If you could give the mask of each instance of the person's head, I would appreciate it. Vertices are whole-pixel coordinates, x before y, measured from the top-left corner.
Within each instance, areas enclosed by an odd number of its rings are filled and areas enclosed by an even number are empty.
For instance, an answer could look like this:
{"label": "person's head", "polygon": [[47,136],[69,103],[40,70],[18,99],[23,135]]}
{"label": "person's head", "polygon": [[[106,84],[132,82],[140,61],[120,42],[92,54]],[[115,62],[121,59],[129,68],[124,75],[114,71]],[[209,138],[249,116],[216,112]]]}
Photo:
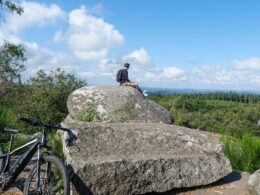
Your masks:
{"label": "person's head", "polygon": [[125,68],[129,69],[130,65],[129,63],[125,63],[124,66]]}

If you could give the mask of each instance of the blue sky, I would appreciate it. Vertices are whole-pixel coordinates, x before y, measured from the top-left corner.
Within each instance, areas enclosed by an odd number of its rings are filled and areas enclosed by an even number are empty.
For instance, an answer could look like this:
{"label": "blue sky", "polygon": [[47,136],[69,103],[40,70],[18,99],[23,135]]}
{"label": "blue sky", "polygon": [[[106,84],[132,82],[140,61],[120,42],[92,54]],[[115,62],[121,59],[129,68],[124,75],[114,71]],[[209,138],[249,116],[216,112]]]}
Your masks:
{"label": "blue sky", "polygon": [[166,0],[162,1],[156,0],[134,0],[130,1],[114,0],[95,1],[97,0],[82,1],[44,0],[40,1],[19,1],[25,11],[21,17],[5,13],[5,19],[0,22],[0,38],[25,45],[28,59],[27,66],[27,71],[23,73],[24,78],[32,76],[40,69],[49,71],[59,67],[86,79],[90,85],[115,84],[115,74],[125,61],[132,63],[129,72],[131,80],[139,83],[143,86],[156,87],[222,89],[245,90],[259,90],[260,86],[260,1],[252,0],[248,1],[242,0]]}

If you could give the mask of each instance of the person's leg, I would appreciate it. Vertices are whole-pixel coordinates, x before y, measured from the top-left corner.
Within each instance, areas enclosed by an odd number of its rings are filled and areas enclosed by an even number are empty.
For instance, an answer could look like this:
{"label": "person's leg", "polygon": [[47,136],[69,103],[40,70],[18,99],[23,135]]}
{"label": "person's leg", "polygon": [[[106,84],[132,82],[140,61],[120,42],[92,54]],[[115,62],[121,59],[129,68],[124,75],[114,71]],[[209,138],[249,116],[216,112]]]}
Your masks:
{"label": "person's leg", "polygon": [[141,93],[142,93],[142,91],[138,85],[138,84],[130,82],[126,82],[121,85],[123,86],[129,86],[135,88]]}
{"label": "person's leg", "polygon": [[136,89],[140,91],[140,93],[143,93],[138,84],[136,84]]}

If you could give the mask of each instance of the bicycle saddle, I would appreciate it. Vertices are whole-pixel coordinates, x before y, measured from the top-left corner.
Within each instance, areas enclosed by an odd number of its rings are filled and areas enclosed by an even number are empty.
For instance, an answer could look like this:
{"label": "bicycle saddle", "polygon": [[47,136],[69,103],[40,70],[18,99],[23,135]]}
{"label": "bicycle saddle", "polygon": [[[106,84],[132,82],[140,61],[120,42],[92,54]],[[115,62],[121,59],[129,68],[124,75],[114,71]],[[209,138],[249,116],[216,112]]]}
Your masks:
{"label": "bicycle saddle", "polygon": [[20,131],[10,128],[4,128],[5,131],[12,133],[18,133]]}

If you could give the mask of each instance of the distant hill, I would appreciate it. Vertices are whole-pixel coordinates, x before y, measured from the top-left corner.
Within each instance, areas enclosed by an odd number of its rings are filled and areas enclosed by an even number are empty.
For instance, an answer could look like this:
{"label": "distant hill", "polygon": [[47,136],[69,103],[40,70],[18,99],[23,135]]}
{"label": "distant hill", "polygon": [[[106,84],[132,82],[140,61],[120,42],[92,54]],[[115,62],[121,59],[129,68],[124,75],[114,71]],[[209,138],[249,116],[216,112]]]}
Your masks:
{"label": "distant hill", "polygon": [[183,89],[165,88],[156,88],[146,87],[142,87],[143,90],[146,90],[149,96],[152,96],[160,94],[161,95],[168,95],[176,93],[179,94],[187,94],[204,93],[221,92],[234,92],[240,94],[255,94],[260,95],[260,91],[241,90],[223,90],[205,89]]}

